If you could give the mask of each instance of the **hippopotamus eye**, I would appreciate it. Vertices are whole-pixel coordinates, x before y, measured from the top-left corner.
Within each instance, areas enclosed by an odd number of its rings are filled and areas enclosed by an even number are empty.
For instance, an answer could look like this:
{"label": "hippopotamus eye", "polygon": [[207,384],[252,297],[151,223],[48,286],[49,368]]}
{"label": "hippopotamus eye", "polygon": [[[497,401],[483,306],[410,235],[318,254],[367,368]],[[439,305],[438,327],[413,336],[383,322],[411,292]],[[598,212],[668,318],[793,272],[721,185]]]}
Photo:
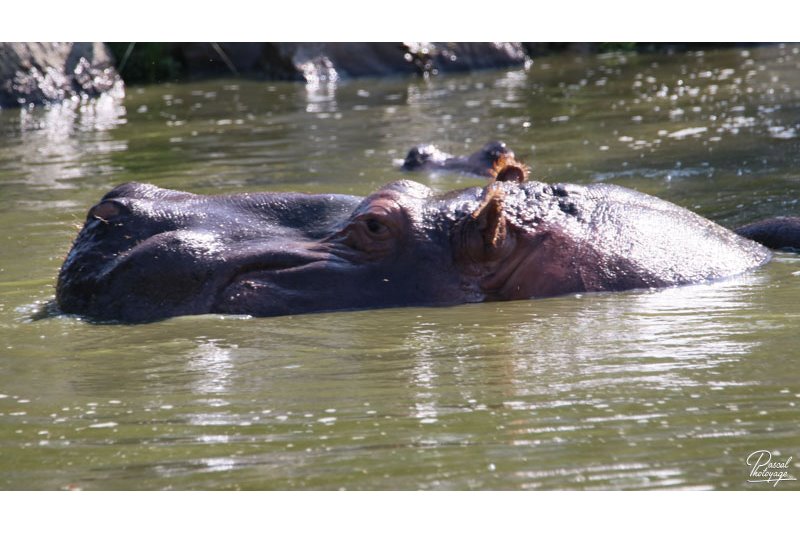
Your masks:
{"label": "hippopotamus eye", "polygon": [[398,243],[402,238],[404,223],[400,210],[388,205],[373,205],[353,219],[338,235],[343,238],[341,242],[352,248],[368,254],[369,258],[377,260],[383,258],[397,249]]}
{"label": "hippopotamus eye", "polygon": [[374,235],[380,235],[385,233],[389,231],[388,227],[383,223],[376,218],[371,217],[364,220],[364,222],[369,232]]}

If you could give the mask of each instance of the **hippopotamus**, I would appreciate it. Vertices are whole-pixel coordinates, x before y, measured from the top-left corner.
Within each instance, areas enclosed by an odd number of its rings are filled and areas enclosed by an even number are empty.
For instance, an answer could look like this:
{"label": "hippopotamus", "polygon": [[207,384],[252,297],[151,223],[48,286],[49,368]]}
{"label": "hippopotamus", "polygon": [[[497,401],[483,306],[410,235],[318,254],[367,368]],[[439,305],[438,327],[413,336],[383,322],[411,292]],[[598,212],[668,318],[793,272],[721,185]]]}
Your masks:
{"label": "hippopotamus", "polygon": [[[409,179],[392,182],[365,197],[335,194],[259,193],[200,195],[131,182],[112,189],[90,211],[62,267],[57,282],[57,304],[62,312],[81,315],[95,321],[146,322],[179,315],[214,313],[265,316],[402,306],[438,306],[558,296],[573,293],[671,287],[731,277],[762,265],[771,258],[768,248],[672,203],[612,184],[571,185],[528,180],[528,169],[507,154],[495,162],[488,184],[440,193]],[[800,244],[778,240],[770,244],[777,247]]]}
{"label": "hippopotamus", "polygon": [[399,168],[404,171],[440,171],[474,175],[484,177],[493,177],[494,167],[501,158],[512,158],[516,155],[501,141],[494,140],[488,142],[480,149],[474,153],[467,156],[455,156],[441,150],[433,144],[419,144],[410,149]]}

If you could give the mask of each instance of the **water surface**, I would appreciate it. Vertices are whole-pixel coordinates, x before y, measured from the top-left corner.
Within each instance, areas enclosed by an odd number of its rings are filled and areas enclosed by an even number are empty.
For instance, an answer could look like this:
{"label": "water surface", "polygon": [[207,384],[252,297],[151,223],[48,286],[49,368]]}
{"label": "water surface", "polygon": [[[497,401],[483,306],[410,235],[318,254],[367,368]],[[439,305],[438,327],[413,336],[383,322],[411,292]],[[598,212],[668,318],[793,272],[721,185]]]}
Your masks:
{"label": "water surface", "polygon": [[[0,110],[0,458],[0,487],[7,489],[570,489],[624,488],[797,489],[800,482],[749,483],[748,454],[765,448],[782,460],[800,455],[800,375],[796,337],[800,296],[800,257],[780,252],[769,266],[725,282],[659,291],[585,295],[531,301],[264,318],[209,316],[185,317],[144,325],[93,325],[71,316],[31,319],[53,296],[56,273],[88,208],[109,188],[131,179],[197,192],[291,191],[366,194],[389,181],[407,177],[392,166],[414,143],[435,142],[452,153],[468,153],[494,137],[506,141],[543,181],[616,183],[665,198],[730,227],[769,215],[797,215],[800,195],[800,51],[795,45],[668,55],[622,54],[541,58],[526,70],[495,71],[424,79],[361,79],[320,86],[231,80],[128,88],[126,99],[71,102],[46,109]],[[479,179],[450,174],[419,174],[413,178],[440,190],[481,184]],[[800,479],[794,460],[788,472]]]}

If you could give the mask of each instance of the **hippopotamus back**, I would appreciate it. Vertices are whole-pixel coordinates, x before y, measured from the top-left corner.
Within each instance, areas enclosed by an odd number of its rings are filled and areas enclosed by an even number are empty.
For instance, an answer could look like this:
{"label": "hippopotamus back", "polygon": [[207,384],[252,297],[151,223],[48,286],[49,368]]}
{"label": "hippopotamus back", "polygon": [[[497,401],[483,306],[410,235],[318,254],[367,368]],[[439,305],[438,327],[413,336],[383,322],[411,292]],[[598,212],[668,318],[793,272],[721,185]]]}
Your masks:
{"label": "hippopotamus back", "polygon": [[595,271],[596,281],[607,285],[604,290],[617,288],[616,283],[622,283],[621,288],[628,288],[623,276],[619,277],[614,265],[627,264],[650,286],[671,286],[729,277],[766,263],[771,257],[769,250],[757,243],[739,236],[727,229],[686,209],[651,196],[613,185],[598,184],[586,187],[584,193],[592,209],[587,225],[588,237],[600,261]]}

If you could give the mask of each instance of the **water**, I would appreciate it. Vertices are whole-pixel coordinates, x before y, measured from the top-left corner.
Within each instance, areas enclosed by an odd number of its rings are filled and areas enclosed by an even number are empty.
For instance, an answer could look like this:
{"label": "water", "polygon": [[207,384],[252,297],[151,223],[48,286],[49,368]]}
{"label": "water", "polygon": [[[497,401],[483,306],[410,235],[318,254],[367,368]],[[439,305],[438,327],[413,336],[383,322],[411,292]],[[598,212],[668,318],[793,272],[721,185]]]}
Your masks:
{"label": "water", "polygon": [[[800,482],[751,483],[747,455],[763,449],[789,464],[789,474],[798,478],[800,377],[796,333],[800,320],[800,257],[780,252],[767,267],[726,282],[660,291],[574,296],[532,301],[263,318],[209,316],[185,317],[144,325],[91,325],[71,316],[33,319],[53,296],[55,275],[88,208],[112,186],[131,179],[202,193],[268,190],[365,194],[403,175],[392,166],[416,142],[435,142],[450,152],[465,153],[494,138],[505,140],[542,180],[585,183],[604,181],[659,195],[730,227],[768,215],[797,214],[800,191],[800,51],[795,45],[668,55],[563,56],[537,59],[529,69],[443,76],[431,79],[359,79],[328,87],[232,80],[129,88],[124,101],[74,102],[48,109],[0,111],[0,471],[0,489],[610,489],[625,488],[798,489]],[[440,190],[481,184],[479,179],[449,174],[421,175],[414,178]]]}

